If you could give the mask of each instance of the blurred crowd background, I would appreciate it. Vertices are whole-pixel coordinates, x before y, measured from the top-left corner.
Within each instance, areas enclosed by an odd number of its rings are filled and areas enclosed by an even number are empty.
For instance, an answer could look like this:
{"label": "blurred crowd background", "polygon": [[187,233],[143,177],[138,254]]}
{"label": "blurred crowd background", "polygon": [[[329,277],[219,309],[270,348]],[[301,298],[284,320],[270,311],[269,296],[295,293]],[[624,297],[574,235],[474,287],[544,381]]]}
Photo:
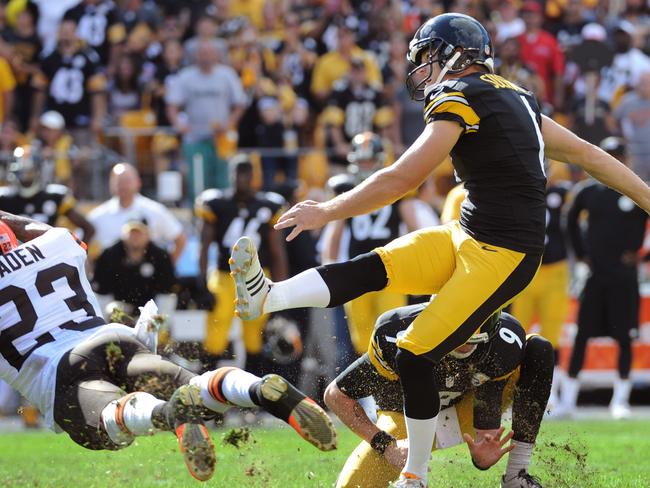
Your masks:
{"label": "blurred crowd background", "polygon": [[[128,315],[152,296],[162,296],[162,308],[171,313],[169,353],[199,369],[232,360],[255,370],[281,369],[307,390],[325,382],[355,355],[343,311],[302,311],[272,318],[269,324],[231,328],[230,291],[219,276],[219,247],[226,247],[249,228],[229,228],[231,234],[206,236],[205,227],[224,217],[208,205],[210,188],[238,192],[270,191],[281,195],[276,211],[304,198],[322,200],[338,190],[336,176],[347,172],[354,135],[371,131],[381,138],[383,164],[391,164],[418,136],[424,126],[421,103],[410,100],[405,86],[408,42],[423,21],[442,12],[461,12],[479,19],[490,32],[495,46],[497,74],[536,93],[543,112],[596,145],[609,136],[618,136],[626,151],[620,154],[646,182],[650,178],[650,8],[645,0],[462,0],[438,2],[429,0],[4,0],[0,2],[0,184],[0,200],[28,215],[75,228],[91,246],[93,284],[100,295],[119,302]],[[343,244],[333,255],[323,235],[311,234],[299,243],[287,245],[281,239],[269,238],[269,267],[277,280],[325,261],[347,257]],[[437,223],[450,190],[457,186],[449,161],[438,169],[414,198],[421,221],[407,228]],[[549,180],[569,190],[586,176],[574,168],[549,162]],[[647,360],[636,360],[635,369],[650,370],[650,352],[637,345]],[[584,280],[571,257],[573,290]],[[220,323],[219,338],[205,337],[208,323]],[[576,326],[564,330],[561,343],[570,348]],[[21,204],[11,198],[28,187]],[[40,190],[48,190],[39,202],[32,201]],[[596,365],[616,369],[616,360]],[[575,322],[571,308],[565,322]]]}

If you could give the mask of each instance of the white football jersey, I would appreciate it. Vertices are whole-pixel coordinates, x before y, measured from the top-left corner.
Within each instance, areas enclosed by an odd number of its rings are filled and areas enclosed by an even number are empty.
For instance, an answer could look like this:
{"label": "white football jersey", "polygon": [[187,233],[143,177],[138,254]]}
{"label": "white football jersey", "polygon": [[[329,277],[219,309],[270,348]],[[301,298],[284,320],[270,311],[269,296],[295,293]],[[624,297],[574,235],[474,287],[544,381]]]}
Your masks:
{"label": "white football jersey", "polygon": [[25,243],[5,255],[0,255],[0,377],[21,393],[42,412],[47,426],[54,429],[53,408],[56,383],[56,370],[61,357],[72,348],[95,333],[98,327],[104,324],[98,303],[85,274],[86,253],[67,229],[53,228],[34,240]]}

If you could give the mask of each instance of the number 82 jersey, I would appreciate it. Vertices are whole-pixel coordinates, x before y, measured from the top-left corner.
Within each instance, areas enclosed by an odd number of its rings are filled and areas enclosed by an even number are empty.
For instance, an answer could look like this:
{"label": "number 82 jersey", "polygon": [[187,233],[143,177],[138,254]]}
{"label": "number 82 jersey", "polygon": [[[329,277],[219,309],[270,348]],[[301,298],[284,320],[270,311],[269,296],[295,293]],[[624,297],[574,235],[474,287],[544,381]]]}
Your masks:
{"label": "number 82 jersey", "polygon": [[37,238],[23,244],[5,255],[0,255],[0,377],[38,407],[50,427],[54,426],[52,410],[54,399],[57,366],[62,356],[76,345],[92,335],[97,327],[104,325],[99,306],[85,275],[86,252],[67,229],[53,228]]}

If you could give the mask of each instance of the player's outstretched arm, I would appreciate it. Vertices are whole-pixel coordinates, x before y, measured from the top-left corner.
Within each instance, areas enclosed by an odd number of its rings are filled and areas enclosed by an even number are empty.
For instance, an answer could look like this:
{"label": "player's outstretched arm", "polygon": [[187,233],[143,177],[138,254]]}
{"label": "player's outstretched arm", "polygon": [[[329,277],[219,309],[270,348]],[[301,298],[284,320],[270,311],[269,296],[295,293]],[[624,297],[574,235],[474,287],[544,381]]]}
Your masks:
{"label": "player's outstretched arm", "polygon": [[288,242],[304,230],[317,229],[332,221],[345,219],[368,213],[393,203],[408,192],[418,187],[435,168],[444,161],[456,143],[463,130],[457,122],[440,120],[428,124],[420,136],[412,145],[394,164],[375,173],[353,189],[323,203],[308,201],[298,203],[281,216],[274,228],[279,229],[293,227],[292,231],[287,238]]}
{"label": "player's outstretched arm", "polygon": [[580,138],[548,117],[543,116],[542,127],[542,133],[545,145],[545,153],[547,157],[567,163],[575,164],[581,167],[592,176],[601,182],[627,196],[633,200],[641,208],[650,214],[650,188],[635,173],[613,157],[601,149]]}
{"label": "player's outstretched arm", "polygon": [[4,211],[0,211],[0,220],[9,226],[19,241],[26,242],[38,237],[53,228],[47,224],[28,218],[15,215]]}

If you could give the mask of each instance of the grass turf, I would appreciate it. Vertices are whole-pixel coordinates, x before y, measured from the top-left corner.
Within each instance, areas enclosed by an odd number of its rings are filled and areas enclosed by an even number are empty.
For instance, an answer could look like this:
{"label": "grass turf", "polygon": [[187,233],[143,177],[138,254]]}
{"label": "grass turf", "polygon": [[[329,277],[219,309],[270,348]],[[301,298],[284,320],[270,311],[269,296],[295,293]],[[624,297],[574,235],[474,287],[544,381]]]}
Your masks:
{"label": "grass turf", "polygon": [[[130,448],[117,452],[97,452],[85,450],[71,442],[65,434],[57,436],[46,432],[29,432],[16,434],[0,434],[0,486],[5,487],[64,487],[69,488],[120,487],[195,487],[200,486],[187,473],[173,437],[161,434],[150,438],[140,438]],[[643,488],[650,487],[650,463],[647,456],[650,451],[650,421],[613,422],[609,421],[583,421],[579,422],[545,422],[533,459],[530,472],[540,477],[544,487]],[[248,441],[238,448],[222,443],[228,430],[213,431],[213,435],[218,451],[217,473],[205,486],[234,487],[333,487],[338,471],[358,440],[347,429],[340,427],[339,449],[332,453],[321,453],[301,440],[289,429],[253,429]],[[430,487],[498,487],[504,463],[484,473],[472,468],[466,448],[460,446],[433,454]]]}

